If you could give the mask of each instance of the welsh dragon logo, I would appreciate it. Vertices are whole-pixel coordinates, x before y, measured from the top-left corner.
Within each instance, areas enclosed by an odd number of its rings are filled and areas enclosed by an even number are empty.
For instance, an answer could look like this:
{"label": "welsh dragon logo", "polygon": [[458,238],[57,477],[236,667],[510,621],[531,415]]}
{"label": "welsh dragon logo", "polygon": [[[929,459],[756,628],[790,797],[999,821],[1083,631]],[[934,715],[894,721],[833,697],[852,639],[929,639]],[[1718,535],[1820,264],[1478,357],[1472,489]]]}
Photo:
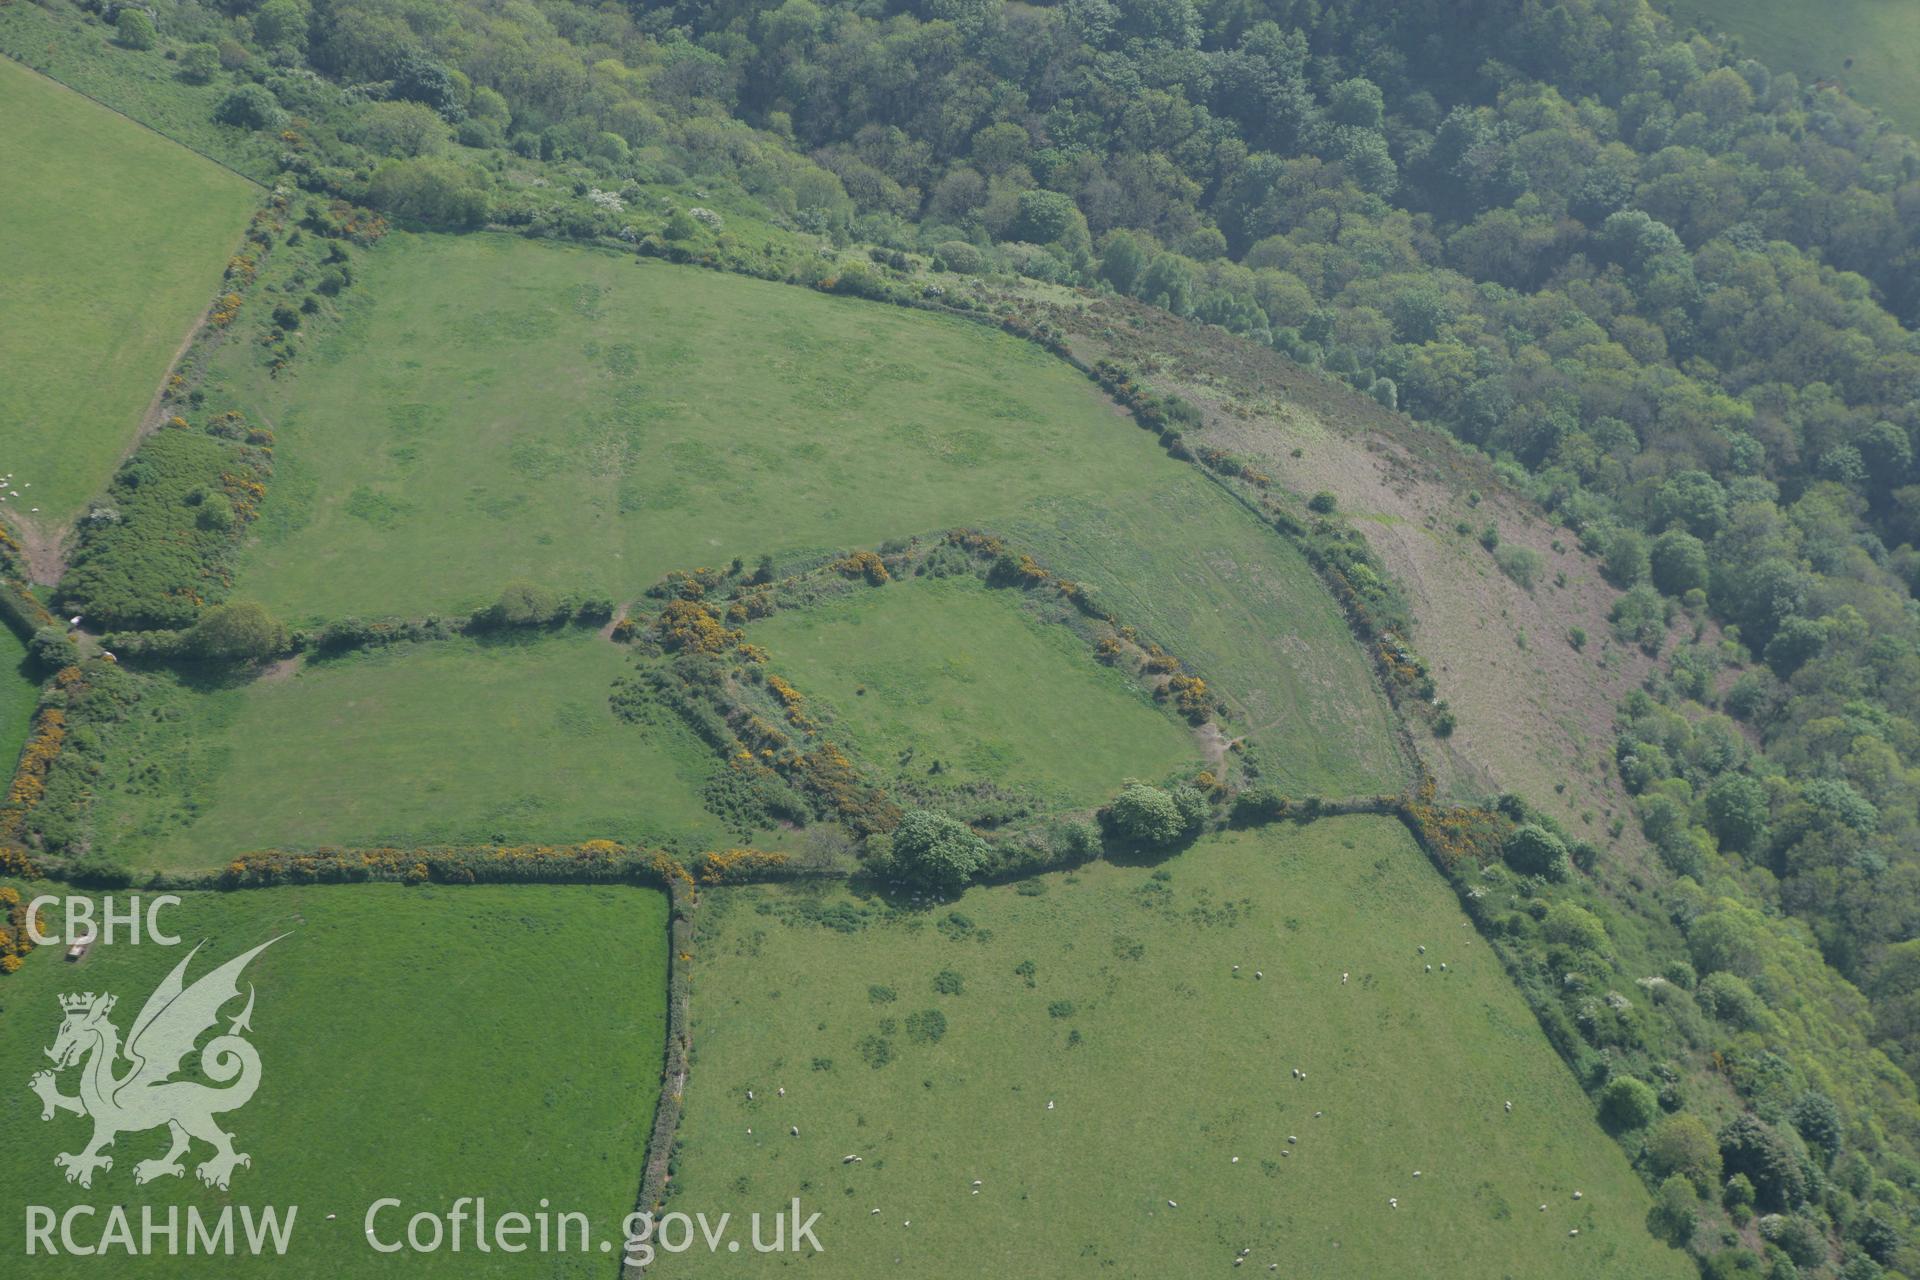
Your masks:
{"label": "welsh dragon logo", "polygon": [[[54,1156],[69,1182],[90,1188],[95,1170],[112,1170],[112,1158],[102,1153],[120,1134],[167,1126],[172,1145],[163,1157],[139,1161],[134,1168],[135,1183],[185,1175],[182,1160],[195,1138],[213,1147],[213,1155],[195,1168],[201,1182],[226,1190],[235,1167],[252,1164],[249,1156],[234,1149],[232,1136],[216,1123],[215,1116],[242,1107],[256,1092],[262,1071],[257,1050],[240,1034],[249,1030],[255,996],[250,983],[244,1009],[199,1051],[200,1073],[220,1087],[174,1078],[202,1035],[217,1024],[221,1007],[239,996],[238,979],[249,962],[280,938],[273,938],[186,985],[185,973],[199,946],[178,964],[146,1001],[122,1046],[118,1029],[109,1019],[117,997],[90,993],[61,996],[64,1018],[53,1046],[45,1051],[56,1067],[36,1073],[29,1086],[43,1102],[42,1120],[51,1120],[57,1110],[93,1118],[94,1135],[82,1151]],[[60,1094],[55,1075],[77,1064],[81,1067],[77,1097]],[[117,1073],[123,1057],[128,1065]]]}

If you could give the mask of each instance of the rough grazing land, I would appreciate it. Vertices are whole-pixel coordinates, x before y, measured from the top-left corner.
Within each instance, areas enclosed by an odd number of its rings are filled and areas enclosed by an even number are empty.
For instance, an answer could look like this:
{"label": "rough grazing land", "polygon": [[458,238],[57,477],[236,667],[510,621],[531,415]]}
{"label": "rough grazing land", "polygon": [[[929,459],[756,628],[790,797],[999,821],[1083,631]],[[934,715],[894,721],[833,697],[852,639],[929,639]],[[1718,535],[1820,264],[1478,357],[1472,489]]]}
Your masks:
{"label": "rough grazing land", "polygon": [[210,692],[161,685],[139,746],[139,765],[111,769],[97,796],[104,846],[134,867],[204,868],[220,865],[236,853],[257,848],[493,841],[558,843],[599,837],[644,842],[681,839],[700,849],[726,840],[718,822],[700,807],[699,787],[716,764],[709,750],[667,716],[644,726],[616,719],[606,701],[614,680],[628,670],[628,651],[585,631],[518,644],[446,641],[311,663],[293,671]]}
{"label": "rough grazing land", "polygon": [[[1097,865],[1025,885],[975,889],[953,906],[899,914],[829,889],[753,888],[705,894],[693,1004],[697,1062],[683,1132],[678,1203],[744,1209],[797,1196],[824,1213],[819,1230],[835,1275],[1190,1275],[1227,1270],[1244,1247],[1252,1275],[1276,1260],[1291,1277],[1420,1276],[1682,1277],[1692,1269],[1644,1231],[1647,1195],[1493,957],[1400,827],[1385,819],[1343,819],[1211,838],[1160,867]],[[700,1256],[673,1267],[672,1275],[759,1274],[765,1259]]]}
{"label": "rough grazing land", "polygon": [[[100,945],[77,967],[47,949],[7,981],[0,1019],[0,1119],[11,1137],[10,1158],[0,1170],[0,1199],[16,1209],[0,1221],[0,1248],[23,1257],[21,1205],[128,1204],[164,1206],[299,1205],[294,1241],[285,1259],[112,1259],[103,1270],[129,1278],[202,1274],[330,1279],[342,1276],[606,1276],[606,1258],[456,1254],[378,1256],[361,1242],[366,1206],[384,1195],[439,1212],[463,1194],[533,1210],[543,1195],[614,1230],[631,1201],[655,1104],[665,1031],[666,911],[664,895],[634,888],[521,885],[447,888],[358,885],[196,894],[162,919],[187,946]],[[250,1038],[262,1059],[261,1087],[248,1105],[221,1118],[253,1165],[236,1171],[227,1194],[201,1186],[192,1173],[134,1188],[133,1165],[165,1151],[164,1131],[122,1134],[90,1191],[66,1184],[52,1156],[81,1148],[89,1128],[70,1114],[42,1124],[39,1100],[25,1087],[60,1025],[59,994],[86,989],[119,995],[113,1019],[125,1034],[150,992],[196,941],[207,942],[188,979],[282,933],[244,974],[257,993]],[[103,1275],[102,1259],[36,1259],[25,1274],[49,1280]],[[75,1071],[60,1077],[62,1093],[75,1093]]]}
{"label": "rough grazing land", "polygon": [[809,609],[784,612],[751,628],[752,640],[771,650],[771,668],[832,709],[859,754],[883,772],[958,781],[983,781],[1037,791],[1056,807],[1088,806],[1106,801],[1126,777],[1153,779],[1200,768],[1198,746],[1188,728],[1128,675],[1098,663],[1088,642],[1065,625],[1040,620],[1023,608],[1018,592],[989,589],[972,577],[906,580]]}
{"label": "rough grazing land", "polygon": [[100,488],[133,438],[175,351],[212,296],[258,193],[250,183],[160,136],[5,58],[0,60],[0,238],[8,265],[0,282],[0,401],[0,477],[13,476],[0,517],[48,531],[61,525]]}

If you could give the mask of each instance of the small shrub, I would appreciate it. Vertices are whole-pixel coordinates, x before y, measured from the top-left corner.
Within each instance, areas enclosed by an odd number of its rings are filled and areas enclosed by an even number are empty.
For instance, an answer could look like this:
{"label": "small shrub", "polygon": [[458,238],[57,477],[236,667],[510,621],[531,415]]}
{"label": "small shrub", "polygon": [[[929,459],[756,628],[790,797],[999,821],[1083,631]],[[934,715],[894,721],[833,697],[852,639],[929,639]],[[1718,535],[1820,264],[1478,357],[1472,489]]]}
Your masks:
{"label": "small shrub", "polygon": [[943,1038],[948,1028],[947,1018],[940,1011],[930,1009],[909,1014],[904,1020],[904,1029],[910,1041],[919,1044],[935,1044]]}
{"label": "small shrub", "polygon": [[1493,553],[1496,564],[1506,576],[1524,589],[1532,590],[1544,566],[1543,556],[1531,549],[1508,544],[1496,548]]}

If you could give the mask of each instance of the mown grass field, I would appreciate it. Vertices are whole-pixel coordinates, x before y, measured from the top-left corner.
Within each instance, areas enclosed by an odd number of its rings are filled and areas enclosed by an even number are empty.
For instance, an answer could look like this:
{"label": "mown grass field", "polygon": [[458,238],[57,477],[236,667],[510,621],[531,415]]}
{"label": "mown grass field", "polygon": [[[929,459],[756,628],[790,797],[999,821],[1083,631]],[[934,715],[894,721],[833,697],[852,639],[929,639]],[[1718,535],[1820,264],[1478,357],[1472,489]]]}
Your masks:
{"label": "mown grass field", "polygon": [[628,599],[669,570],[787,551],[874,544],[892,536],[1013,513],[1058,490],[1123,504],[1167,481],[1170,465],[1078,375],[1026,344],[975,324],[706,271],[505,236],[391,236],[360,258],[359,282],[341,298],[349,314],[284,383],[268,384],[246,351],[230,351],[217,371],[243,408],[278,429],[277,472],[241,583],[288,618],[442,610],[485,603],[516,575]]}
{"label": "mown grass field", "polygon": [[[613,1234],[631,1206],[656,1101],[665,1032],[666,910],[664,895],[634,888],[519,885],[450,888],[359,885],[197,894],[161,918],[187,945],[99,945],[77,967],[45,949],[0,989],[0,1120],[10,1137],[10,1157],[0,1169],[0,1246],[34,1277],[219,1275],[230,1276],[450,1275],[566,1276],[606,1274],[606,1258],[460,1253],[377,1255],[363,1243],[363,1217],[370,1202],[386,1195],[441,1212],[459,1195],[485,1195],[495,1210],[575,1207]],[[147,996],[194,942],[207,939],[188,979],[284,932],[244,973],[257,993],[250,1038],[263,1062],[260,1089],[247,1105],[220,1118],[253,1165],[236,1171],[226,1194],[202,1186],[192,1174],[134,1187],[133,1164],[165,1152],[164,1131],[122,1134],[90,1191],[66,1183],[52,1156],[81,1149],[91,1127],[68,1113],[42,1123],[40,1102],[27,1088],[62,1020],[57,996],[75,990],[109,991],[121,997],[112,1017],[124,1035]],[[210,1215],[226,1204],[299,1206],[293,1243],[284,1259],[24,1259],[23,1204],[63,1208],[76,1203],[137,1206],[191,1205]],[[76,1092],[72,1071],[61,1076],[62,1093]]]}
{"label": "mown grass field", "polygon": [[1310,567],[1292,547],[1197,472],[1187,470],[1137,500],[1109,502],[1096,496],[1062,496],[1039,504],[1034,513],[998,527],[1052,570],[1088,585],[1103,605],[1205,677],[1236,720],[1232,729],[1271,749],[1265,758],[1278,783],[1300,794],[1332,795],[1401,789],[1408,771],[1392,732],[1392,713],[1361,649]]}
{"label": "mown grass field", "polygon": [[0,282],[0,349],[7,353],[0,388],[8,409],[0,426],[0,477],[12,475],[0,514],[14,514],[49,529],[66,519],[104,484],[168,368],[169,360],[213,294],[259,192],[241,178],[8,59],[0,58],[0,222],[9,264]]}
{"label": "mown grass field", "polygon": [[1126,778],[1153,779],[1201,767],[1193,733],[1126,674],[1099,664],[1086,641],[1064,625],[1044,621],[1023,608],[1019,592],[989,588],[968,577],[907,579],[807,609],[782,612],[750,628],[752,640],[770,649],[772,669],[830,708],[853,749],[880,772],[951,781],[984,781],[1036,792],[1058,807],[1103,803]]}
{"label": "mown grass field", "polygon": [[1744,51],[1776,69],[1794,71],[1804,83],[1822,79],[1838,80],[1857,99],[1881,110],[1908,134],[1920,136],[1920,81],[1914,73],[1920,62],[1920,7],[1911,0],[1834,0],[1816,5],[1794,0],[1670,0],[1662,5],[1678,22],[1740,37]]}
{"label": "mown grass field", "polygon": [[160,707],[147,711],[138,764],[109,770],[96,799],[102,846],[133,867],[201,868],[221,865],[239,851],[274,847],[505,841],[553,843],[598,838],[720,847],[728,837],[700,804],[699,786],[716,764],[709,750],[668,716],[643,726],[616,719],[606,702],[614,680],[629,669],[629,653],[588,630],[516,643],[439,642],[353,655],[211,692],[175,686]]}
{"label": "mown grass field", "polygon": [[[676,1205],[712,1212],[799,1197],[824,1214],[818,1230],[834,1275],[1190,1275],[1227,1270],[1246,1247],[1249,1273],[1309,1277],[1420,1276],[1686,1277],[1692,1267],[1646,1234],[1647,1195],[1492,955],[1402,829],[1389,819],[1351,819],[1214,837],[1156,867],[1097,864],[1025,885],[975,889],[950,908],[899,914],[826,888],[733,888],[704,894],[691,1008],[698,1054],[683,1127]],[[676,1275],[753,1274],[766,1260],[699,1254],[672,1268]],[[944,1019],[944,1034],[929,1036],[929,1009]]]}

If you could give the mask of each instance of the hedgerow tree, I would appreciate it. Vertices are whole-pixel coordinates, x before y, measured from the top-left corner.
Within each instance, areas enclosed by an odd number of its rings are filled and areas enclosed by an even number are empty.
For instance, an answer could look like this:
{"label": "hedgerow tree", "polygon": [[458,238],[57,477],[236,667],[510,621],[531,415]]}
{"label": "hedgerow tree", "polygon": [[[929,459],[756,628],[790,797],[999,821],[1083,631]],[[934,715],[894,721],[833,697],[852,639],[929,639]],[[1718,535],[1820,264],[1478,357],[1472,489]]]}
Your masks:
{"label": "hedgerow tree", "polygon": [[943,895],[957,893],[989,864],[990,852],[988,844],[961,821],[937,810],[919,809],[907,812],[891,836],[892,867],[898,879]]}
{"label": "hedgerow tree", "polygon": [[504,587],[499,598],[489,610],[489,620],[500,626],[530,626],[544,624],[552,620],[560,606],[560,599],[557,592],[541,584],[526,579],[516,579]]}
{"label": "hedgerow tree", "polygon": [[1186,830],[1186,823],[1173,797],[1159,788],[1136,782],[1124,786],[1109,808],[1108,816],[1114,830],[1123,839],[1148,848],[1166,847],[1178,841]]}
{"label": "hedgerow tree", "polygon": [[185,649],[193,656],[212,661],[249,661],[270,656],[283,650],[288,640],[286,629],[261,605],[249,600],[213,606],[204,612],[185,637]]}

